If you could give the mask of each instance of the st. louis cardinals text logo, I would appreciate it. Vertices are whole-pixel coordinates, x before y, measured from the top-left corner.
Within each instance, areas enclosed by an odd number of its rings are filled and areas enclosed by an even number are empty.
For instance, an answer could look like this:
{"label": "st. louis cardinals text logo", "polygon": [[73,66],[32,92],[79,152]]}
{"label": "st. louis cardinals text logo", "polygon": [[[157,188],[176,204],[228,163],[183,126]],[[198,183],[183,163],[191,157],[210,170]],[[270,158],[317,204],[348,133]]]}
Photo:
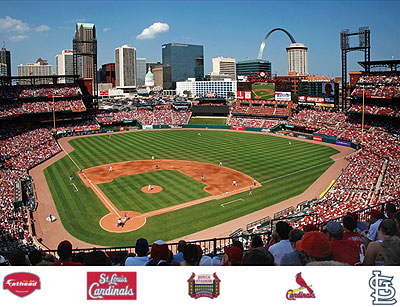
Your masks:
{"label": "st. louis cardinals text logo", "polygon": [[136,300],[136,272],[87,272],[87,300]]}
{"label": "st. louis cardinals text logo", "polygon": [[38,276],[30,273],[20,272],[22,273],[15,273],[7,275],[4,279],[4,283],[3,284],[4,290],[8,290],[14,294],[21,297],[25,297],[33,292],[37,289],[40,289],[40,280]]}
{"label": "st. louis cardinals text logo", "polygon": [[[301,287],[298,288],[293,290],[291,289],[287,291],[286,296],[287,300],[294,300],[304,298],[315,298],[315,294],[311,287],[312,287],[312,285],[308,285],[305,281],[301,275],[301,272],[295,275],[297,284]],[[304,291],[306,288],[307,292]]]}
{"label": "st. louis cardinals text logo", "polygon": [[373,299],[373,305],[393,305],[397,303],[395,296],[396,292],[392,284],[393,276],[385,276],[381,274],[381,271],[375,270],[371,273],[373,274],[369,281],[369,286],[373,291],[371,295],[370,295]]}

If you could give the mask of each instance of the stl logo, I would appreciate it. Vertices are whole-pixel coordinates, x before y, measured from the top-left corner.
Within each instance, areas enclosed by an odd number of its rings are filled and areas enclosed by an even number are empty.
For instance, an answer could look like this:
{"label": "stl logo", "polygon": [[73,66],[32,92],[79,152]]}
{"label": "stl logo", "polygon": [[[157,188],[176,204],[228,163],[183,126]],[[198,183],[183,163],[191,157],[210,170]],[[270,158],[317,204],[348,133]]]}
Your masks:
{"label": "stl logo", "polygon": [[24,297],[30,294],[37,289],[40,289],[40,280],[38,276],[30,273],[20,272],[22,273],[15,273],[7,275],[4,279],[3,286],[4,290],[8,290],[17,296]]}
{"label": "stl logo", "polygon": [[[287,291],[286,296],[287,300],[294,300],[302,298],[315,298],[315,295],[313,290],[311,289],[312,285],[308,285],[305,281],[301,275],[301,272],[295,275],[297,284],[301,287],[296,289]],[[308,293],[303,292],[304,289],[306,289]]]}
{"label": "stl logo", "polygon": [[136,287],[137,283],[136,276],[136,272],[87,272],[87,300],[136,300],[137,293],[136,292]]}
{"label": "stl logo", "polygon": [[372,294],[370,295],[373,299],[373,305],[393,305],[397,302],[395,298],[396,292],[392,284],[393,276],[387,276],[381,275],[381,271],[375,270],[371,273],[374,275],[370,278],[369,283],[370,288],[373,290]]}
{"label": "stl logo", "polygon": [[215,272],[213,275],[209,274],[201,274],[197,275],[193,272],[188,281],[189,292],[189,296],[196,299],[200,297],[207,297],[212,299],[218,297],[220,293],[220,284],[221,280],[217,276]]}

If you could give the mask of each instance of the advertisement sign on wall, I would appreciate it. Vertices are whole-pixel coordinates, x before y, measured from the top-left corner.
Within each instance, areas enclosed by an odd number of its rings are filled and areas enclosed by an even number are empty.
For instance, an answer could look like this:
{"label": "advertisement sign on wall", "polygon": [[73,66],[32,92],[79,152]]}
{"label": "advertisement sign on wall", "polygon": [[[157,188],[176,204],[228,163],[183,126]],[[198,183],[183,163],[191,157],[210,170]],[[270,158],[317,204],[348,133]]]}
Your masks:
{"label": "advertisement sign on wall", "polygon": [[322,103],[324,102],[324,98],[322,97],[309,97],[311,96],[307,97],[307,102]]}
{"label": "advertisement sign on wall", "polygon": [[278,101],[290,101],[291,99],[291,92],[275,92],[275,100]]}
{"label": "advertisement sign on wall", "polygon": [[318,136],[313,136],[313,140],[316,141],[322,142],[322,137]]}

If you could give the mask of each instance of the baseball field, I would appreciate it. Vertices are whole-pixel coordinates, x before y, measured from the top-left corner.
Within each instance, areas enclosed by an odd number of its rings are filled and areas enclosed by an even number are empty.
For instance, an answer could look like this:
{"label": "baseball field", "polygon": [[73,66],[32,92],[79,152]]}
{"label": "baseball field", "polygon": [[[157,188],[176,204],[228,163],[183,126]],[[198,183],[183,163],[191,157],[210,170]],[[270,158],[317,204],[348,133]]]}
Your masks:
{"label": "baseball field", "polygon": [[[288,145],[288,139],[262,134],[202,130],[200,137],[197,130],[161,130],[114,134],[111,139],[108,135],[102,135],[77,138],[70,141],[74,151],[45,169],[44,173],[64,228],[73,236],[88,243],[105,246],[132,246],[138,237],[145,237],[151,242],[158,239],[169,241],[237,218],[302,193],[309,186],[334,162],[330,157],[339,151],[330,147],[294,140]],[[117,215],[123,217],[126,212],[129,218],[125,227],[117,227]],[[249,188],[253,183],[254,178],[258,184],[253,189],[253,193],[249,196]],[[232,184],[235,179],[237,186]]]}

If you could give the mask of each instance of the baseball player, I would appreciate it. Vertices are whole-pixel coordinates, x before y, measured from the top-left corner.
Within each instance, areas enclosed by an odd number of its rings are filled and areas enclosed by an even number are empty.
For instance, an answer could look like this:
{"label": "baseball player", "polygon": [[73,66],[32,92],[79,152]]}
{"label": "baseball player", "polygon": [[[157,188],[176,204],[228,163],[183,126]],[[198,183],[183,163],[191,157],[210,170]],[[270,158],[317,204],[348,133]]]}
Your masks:
{"label": "baseball player", "polygon": [[119,217],[117,221],[117,227],[122,226],[122,221],[120,217]]}
{"label": "baseball player", "polygon": [[290,146],[292,144],[290,140],[288,143]]}
{"label": "baseball player", "polygon": [[256,186],[257,182],[254,178],[253,183],[253,185]]}
{"label": "baseball player", "polygon": [[205,181],[204,175],[202,173],[201,175],[201,180],[204,181]]}
{"label": "baseball player", "polygon": [[69,177],[70,181],[72,181],[73,180],[72,173]]}
{"label": "baseball player", "polygon": [[157,163],[155,166],[155,169],[159,169],[159,165]]}
{"label": "baseball player", "polygon": [[113,172],[113,167],[111,165],[109,168],[110,173],[112,170]]}
{"label": "baseball player", "polygon": [[148,186],[148,191],[150,192],[152,189],[152,187],[150,183]]}
{"label": "baseball player", "polygon": [[252,187],[250,187],[249,192],[249,196],[253,195],[252,194],[252,190],[253,192]]}
{"label": "baseball player", "polygon": [[112,136],[110,133],[109,138],[111,141]]}
{"label": "baseball player", "polygon": [[123,222],[125,223],[127,221],[128,217],[126,212],[125,211]]}
{"label": "baseball player", "polygon": [[222,162],[219,162],[219,166],[223,166]]}
{"label": "baseball player", "polygon": [[236,180],[233,180],[233,181],[232,185],[237,186],[237,184]]}
{"label": "baseball player", "polygon": [[152,156],[152,160],[156,159],[154,158],[156,157]]}
{"label": "baseball player", "polygon": [[201,136],[201,133],[198,133],[198,136]]}

